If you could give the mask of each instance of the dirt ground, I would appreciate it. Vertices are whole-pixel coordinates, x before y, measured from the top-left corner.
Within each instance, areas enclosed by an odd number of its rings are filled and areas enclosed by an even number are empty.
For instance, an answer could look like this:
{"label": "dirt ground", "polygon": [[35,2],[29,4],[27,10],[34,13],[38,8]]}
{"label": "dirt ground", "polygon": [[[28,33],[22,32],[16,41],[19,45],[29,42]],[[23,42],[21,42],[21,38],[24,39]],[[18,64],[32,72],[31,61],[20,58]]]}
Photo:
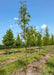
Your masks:
{"label": "dirt ground", "polygon": [[[51,51],[46,54],[46,56],[42,56],[40,60],[39,61],[35,61],[35,60],[30,64],[28,66],[27,71],[27,75],[42,75],[40,72],[41,66],[42,68],[47,61],[52,55],[54,52],[54,50]],[[13,73],[12,75],[25,75],[25,68],[23,68]],[[42,71],[43,73],[43,70]]]}

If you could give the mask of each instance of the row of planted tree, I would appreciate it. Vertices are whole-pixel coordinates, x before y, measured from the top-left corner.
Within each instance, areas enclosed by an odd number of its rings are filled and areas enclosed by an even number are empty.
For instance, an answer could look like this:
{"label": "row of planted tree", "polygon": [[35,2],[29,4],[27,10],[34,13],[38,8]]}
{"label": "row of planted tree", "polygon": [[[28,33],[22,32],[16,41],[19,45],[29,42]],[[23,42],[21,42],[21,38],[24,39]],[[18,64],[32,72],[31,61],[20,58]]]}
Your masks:
{"label": "row of planted tree", "polygon": [[[43,36],[42,29],[39,31],[35,31],[37,30],[33,27],[31,25],[28,29],[27,27],[27,31],[25,35],[26,41],[27,46],[40,46],[44,45],[45,46],[50,45],[54,45],[54,36],[53,33],[50,37],[48,30],[48,27],[46,27],[44,35]],[[12,47],[16,48],[23,47],[25,46],[25,42],[22,40],[24,40],[23,37],[24,37],[22,33],[17,35],[17,39],[16,37],[15,39],[13,33],[11,29],[9,29],[9,31],[8,29],[6,33],[3,37],[3,41],[2,39],[3,44],[1,48],[1,44],[0,47],[1,49],[2,47],[5,48],[5,47],[8,48],[14,48]]]}
{"label": "row of planted tree", "polygon": [[22,31],[21,33],[17,35],[17,38],[14,38],[13,33],[11,29],[7,30],[6,34],[3,36],[3,41],[2,39],[3,45],[0,45],[0,48],[6,48],[19,47],[24,47],[25,45],[30,46],[39,46],[46,45],[44,46],[49,45],[54,45],[54,35],[53,34],[51,35],[49,34],[48,27],[46,27],[44,35],[41,28],[40,31],[36,31],[36,28],[31,25],[32,26],[29,26],[29,22],[31,17],[28,11],[27,10],[27,6],[26,2],[27,4],[26,0],[24,1],[20,1],[21,7],[20,5],[19,12],[19,20],[15,22],[21,27]]}
{"label": "row of planted tree", "polygon": [[[47,46],[48,45],[54,45],[54,36],[52,33],[51,37],[48,31],[48,27],[46,27],[44,35],[43,36],[42,29],[39,30],[41,31],[36,31],[36,28],[31,26],[29,26],[29,22],[31,17],[27,10],[27,7],[26,0],[24,1],[20,1],[21,7],[20,5],[19,12],[19,21],[18,19],[17,24],[21,27],[22,31],[20,34],[18,34],[16,39],[14,39],[13,33],[11,29],[7,30],[6,34],[3,36],[3,41],[2,39],[3,45],[7,48],[11,48],[15,46],[16,47],[22,47],[23,44],[24,46],[26,49],[25,48],[26,52],[26,67],[25,65],[26,73],[25,71],[26,74],[24,75],[27,75],[27,61],[28,63],[27,56],[27,46],[39,46],[39,48],[43,45]],[[24,41],[24,42],[23,43],[23,41]]]}

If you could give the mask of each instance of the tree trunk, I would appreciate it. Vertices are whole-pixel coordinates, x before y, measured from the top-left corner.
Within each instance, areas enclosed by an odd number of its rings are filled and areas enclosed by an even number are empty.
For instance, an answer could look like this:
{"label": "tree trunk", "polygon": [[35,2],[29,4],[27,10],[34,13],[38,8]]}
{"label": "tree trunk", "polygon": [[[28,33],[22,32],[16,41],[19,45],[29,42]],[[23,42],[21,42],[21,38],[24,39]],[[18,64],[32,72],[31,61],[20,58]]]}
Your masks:
{"label": "tree trunk", "polygon": [[29,55],[30,53],[30,44],[29,46]]}
{"label": "tree trunk", "polygon": [[39,48],[39,56],[40,54],[40,46]]}
{"label": "tree trunk", "polygon": [[26,40],[26,36],[25,32],[26,34],[25,22],[24,23],[24,35],[25,43],[26,55],[26,62],[25,71],[25,75],[27,75],[27,47]]}
{"label": "tree trunk", "polygon": [[26,41],[25,39],[25,43],[26,55],[26,62],[25,71],[25,75],[27,75],[27,50]]}
{"label": "tree trunk", "polygon": [[25,75],[27,75],[27,48],[26,51],[26,68]]}

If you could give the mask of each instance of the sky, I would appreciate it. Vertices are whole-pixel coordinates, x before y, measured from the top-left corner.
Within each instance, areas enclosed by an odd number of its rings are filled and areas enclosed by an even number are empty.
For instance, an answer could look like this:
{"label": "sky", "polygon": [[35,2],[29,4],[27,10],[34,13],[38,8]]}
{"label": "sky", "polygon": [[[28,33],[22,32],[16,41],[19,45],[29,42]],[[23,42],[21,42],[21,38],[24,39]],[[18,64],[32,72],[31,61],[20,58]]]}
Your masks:
{"label": "sky", "polygon": [[[31,25],[37,26],[36,27],[39,32],[40,28],[44,29],[43,30],[46,28],[47,25],[49,29],[49,33],[52,34],[53,33],[54,35],[54,0],[27,0],[27,6],[29,13],[30,11],[31,19],[29,20],[32,20],[28,23]],[[18,13],[20,5],[19,1],[21,0],[0,0],[0,44],[2,44],[2,39],[4,38],[2,38],[6,33],[6,32],[10,27],[12,30],[15,38],[16,36],[17,38],[17,33],[20,33],[21,31],[20,25],[19,27],[15,22],[15,20],[20,19],[18,18],[19,12]]]}

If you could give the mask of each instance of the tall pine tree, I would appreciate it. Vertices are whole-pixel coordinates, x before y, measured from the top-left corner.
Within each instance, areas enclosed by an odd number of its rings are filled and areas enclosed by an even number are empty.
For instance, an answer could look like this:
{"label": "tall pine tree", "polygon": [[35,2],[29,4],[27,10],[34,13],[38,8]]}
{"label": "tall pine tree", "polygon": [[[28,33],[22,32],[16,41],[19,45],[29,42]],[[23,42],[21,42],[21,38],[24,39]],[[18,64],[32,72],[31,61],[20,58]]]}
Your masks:
{"label": "tall pine tree", "polygon": [[6,33],[3,37],[3,41],[2,39],[4,45],[9,48],[11,48],[12,47],[14,43],[14,39],[12,30],[10,28],[9,31],[8,29]]}

